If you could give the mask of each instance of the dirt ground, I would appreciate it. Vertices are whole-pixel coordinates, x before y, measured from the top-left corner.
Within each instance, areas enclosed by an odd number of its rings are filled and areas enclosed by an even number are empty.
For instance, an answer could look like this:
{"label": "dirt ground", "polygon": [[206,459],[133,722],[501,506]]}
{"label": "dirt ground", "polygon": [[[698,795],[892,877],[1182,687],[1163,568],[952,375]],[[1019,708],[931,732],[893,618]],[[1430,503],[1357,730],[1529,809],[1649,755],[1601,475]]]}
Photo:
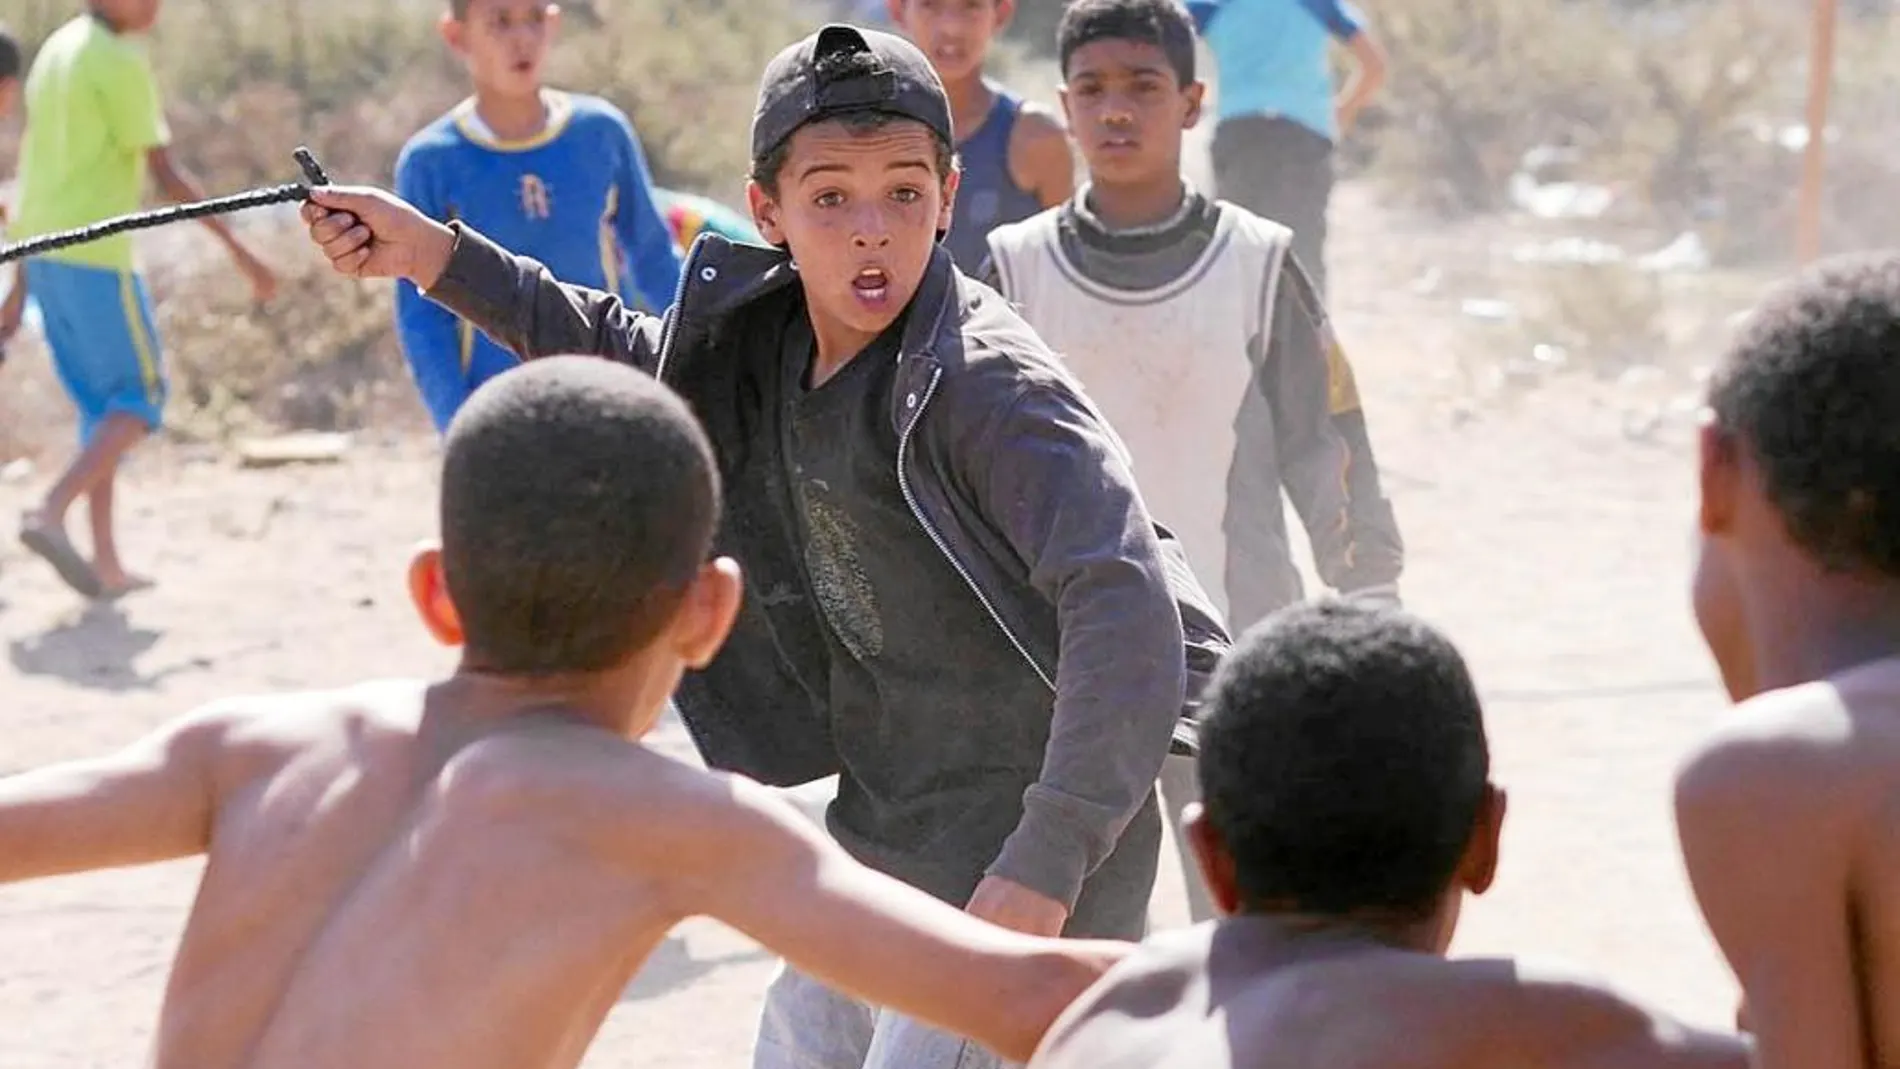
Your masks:
{"label": "dirt ground", "polygon": [[[1461,642],[1487,696],[1498,778],[1511,794],[1505,857],[1497,888],[1469,904],[1457,950],[1555,956],[1597,969],[1675,1010],[1712,1025],[1730,1020],[1735,992],[1694,910],[1679,866],[1668,808],[1668,778],[1687,743],[1723,711],[1687,609],[1691,481],[1686,437],[1634,442],[1605,390],[1569,378],[1511,401],[1457,410],[1474,338],[1451,299],[1421,295],[1409,285],[1440,253],[1435,228],[1376,209],[1365,189],[1343,187],[1335,204],[1335,315],[1358,368],[1386,478],[1409,546],[1406,599]],[[430,533],[434,470],[426,439],[362,439],[343,465],[250,472],[217,455],[155,450],[140,458],[122,498],[128,553],[162,585],[118,607],[84,608],[9,539],[0,547],[1,771],[99,752],[215,696],[439,671],[450,663],[412,621],[399,580],[411,544]],[[137,1064],[148,1042],[169,956],[193,888],[195,862],[13,886],[0,895],[0,1069],[66,1069]],[[587,1064],[722,1069],[746,1065],[758,998],[775,962],[716,923],[685,924],[626,993]],[[8,524],[43,484],[44,473],[0,483],[0,517]],[[1170,924],[1183,917],[1176,876],[1165,871],[1157,915]],[[659,744],[685,752],[685,739],[672,728]]]}

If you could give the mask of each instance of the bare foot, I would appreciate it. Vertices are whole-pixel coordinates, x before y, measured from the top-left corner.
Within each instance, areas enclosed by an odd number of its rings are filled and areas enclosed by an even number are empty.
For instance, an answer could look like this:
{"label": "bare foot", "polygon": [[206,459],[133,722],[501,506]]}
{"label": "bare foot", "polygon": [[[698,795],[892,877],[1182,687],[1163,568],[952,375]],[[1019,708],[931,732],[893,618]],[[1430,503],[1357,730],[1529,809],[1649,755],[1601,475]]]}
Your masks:
{"label": "bare foot", "polygon": [[152,588],[155,584],[154,580],[144,576],[118,569],[107,570],[102,568],[98,570],[101,587],[97,597],[102,600],[117,600],[130,594]]}
{"label": "bare foot", "polygon": [[49,563],[64,582],[81,595],[91,598],[100,597],[103,587],[100,577],[72,545],[62,525],[51,522],[38,511],[22,515],[18,537],[23,546]]}

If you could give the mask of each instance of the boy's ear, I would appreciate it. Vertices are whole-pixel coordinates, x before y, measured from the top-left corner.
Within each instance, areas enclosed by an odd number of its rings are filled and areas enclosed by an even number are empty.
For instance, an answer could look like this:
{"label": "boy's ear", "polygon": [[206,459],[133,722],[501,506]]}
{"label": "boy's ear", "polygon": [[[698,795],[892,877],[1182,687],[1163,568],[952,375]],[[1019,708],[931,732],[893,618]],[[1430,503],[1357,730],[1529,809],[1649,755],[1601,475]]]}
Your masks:
{"label": "boy's ear", "polygon": [[1015,0],[996,0],[996,28],[998,32],[1007,27],[1013,18],[1016,8]]}
{"label": "boy's ear", "polygon": [[1507,806],[1506,792],[1487,782],[1470,840],[1458,871],[1458,881],[1472,894],[1484,894],[1494,882],[1498,865],[1502,828]]}
{"label": "boy's ear", "polygon": [[675,638],[678,656],[691,670],[704,669],[714,658],[730,633],[739,611],[743,594],[743,582],[740,568],[736,561],[723,557],[703,565],[683,599],[676,620]]}
{"label": "boy's ear", "polygon": [[446,9],[438,18],[438,32],[445,44],[453,51],[459,54],[466,52],[466,25]]}
{"label": "boy's ear", "polygon": [[1206,90],[1206,83],[1197,79],[1185,87],[1183,91],[1188,106],[1185,114],[1182,129],[1187,130],[1196,128],[1202,116]]}
{"label": "boy's ear", "polygon": [[549,2],[544,13],[547,29],[550,34],[560,29],[562,10],[558,4]]}
{"label": "boy's ear", "polygon": [[1710,420],[1705,420],[1698,436],[1698,527],[1706,535],[1718,535],[1726,532],[1733,523],[1736,489],[1741,474],[1735,442]]}
{"label": "boy's ear", "polygon": [[418,547],[410,563],[407,579],[411,599],[425,627],[436,640],[446,646],[461,646],[466,639],[459,616],[448,591],[440,547],[431,542]]}
{"label": "boy's ear", "polygon": [[952,225],[956,195],[961,179],[961,171],[960,162],[954,162],[942,184],[942,189],[938,230],[940,235],[947,233]]}
{"label": "boy's ear", "polygon": [[763,239],[770,245],[785,246],[786,240],[781,223],[781,208],[775,199],[769,196],[757,180],[748,178],[746,189],[748,205],[754,221]]}
{"label": "boy's ear", "polygon": [[1240,892],[1235,862],[1226,844],[1209,820],[1204,805],[1191,802],[1183,811],[1183,825],[1194,857],[1213,905],[1221,916],[1232,916],[1240,911]]}
{"label": "boy's ear", "polygon": [[892,21],[901,27],[906,6],[906,0],[886,0],[886,9]]}

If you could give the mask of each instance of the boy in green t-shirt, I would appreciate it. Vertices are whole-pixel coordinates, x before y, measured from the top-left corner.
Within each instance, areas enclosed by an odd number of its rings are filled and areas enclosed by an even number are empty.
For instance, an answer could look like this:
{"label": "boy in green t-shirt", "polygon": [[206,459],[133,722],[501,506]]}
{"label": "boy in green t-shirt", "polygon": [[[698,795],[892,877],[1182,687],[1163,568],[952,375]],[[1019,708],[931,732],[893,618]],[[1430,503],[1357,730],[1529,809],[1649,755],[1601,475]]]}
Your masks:
{"label": "boy in green t-shirt", "polygon": [[[150,584],[124,567],[113,536],[112,491],[122,457],[159,424],[166,387],[149,295],[135,268],[129,236],[115,236],[29,260],[0,309],[0,342],[17,329],[27,289],[38,303],[56,372],[79,412],[82,450],[38,507],[21,518],[20,539],[26,547],[49,562],[65,582],[87,597],[115,597]],[[203,197],[171,159],[166,147],[170,139],[141,35],[155,22],[161,0],[91,0],[88,11],[57,30],[42,45],[25,82],[27,122],[22,148],[20,185],[12,238],[21,239],[87,225],[137,209],[148,168],[165,197],[182,202]],[[231,254],[261,302],[275,291],[274,275],[215,217],[203,220]],[[89,502],[94,554],[90,563],[79,555],[65,533],[65,513],[82,494]]]}

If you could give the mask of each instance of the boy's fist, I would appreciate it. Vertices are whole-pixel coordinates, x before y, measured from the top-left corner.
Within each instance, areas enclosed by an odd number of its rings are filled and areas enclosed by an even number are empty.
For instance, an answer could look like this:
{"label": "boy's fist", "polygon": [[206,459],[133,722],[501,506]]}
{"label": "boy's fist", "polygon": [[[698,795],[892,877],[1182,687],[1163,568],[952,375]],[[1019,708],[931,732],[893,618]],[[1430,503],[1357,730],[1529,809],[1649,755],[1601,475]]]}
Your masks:
{"label": "boy's fist", "polygon": [[404,278],[427,291],[445,270],[454,242],[453,231],[393,195],[367,187],[313,187],[301,213],[312,238],[338,273],[357,279]]}

